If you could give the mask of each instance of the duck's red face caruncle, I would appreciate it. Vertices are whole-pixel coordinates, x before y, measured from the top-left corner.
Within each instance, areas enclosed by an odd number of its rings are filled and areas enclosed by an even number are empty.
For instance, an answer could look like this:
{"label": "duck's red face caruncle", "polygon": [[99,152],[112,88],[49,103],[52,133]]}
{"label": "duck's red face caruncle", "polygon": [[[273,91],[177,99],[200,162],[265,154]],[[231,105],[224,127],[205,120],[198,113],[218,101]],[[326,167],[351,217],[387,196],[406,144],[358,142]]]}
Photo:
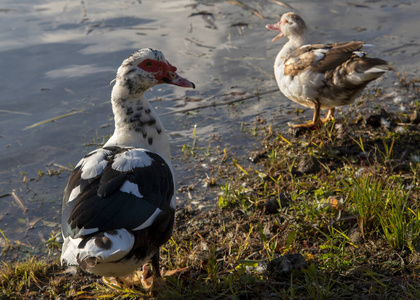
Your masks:
{"label": "duck's red face caruncle", "polygon": [[188,88],[195,88],[195,84],[180,76],[176,72],[177,68],[173,66],[167,61],[159,61],[151,59],[146,59],[139,64],[138,67],[146,72],[153,73],[154,78],[158,81],[158,84],[163,84],[163,83],[175,85]]}

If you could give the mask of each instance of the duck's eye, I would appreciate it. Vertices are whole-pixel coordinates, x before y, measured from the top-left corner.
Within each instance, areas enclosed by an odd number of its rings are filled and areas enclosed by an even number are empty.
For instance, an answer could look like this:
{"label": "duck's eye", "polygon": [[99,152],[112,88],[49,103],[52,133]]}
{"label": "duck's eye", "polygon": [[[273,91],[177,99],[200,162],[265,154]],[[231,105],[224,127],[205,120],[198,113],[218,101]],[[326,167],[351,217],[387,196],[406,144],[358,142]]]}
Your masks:
{"label": "duck's eye", "polygon": [[283,22],[286,24],[290,23],[289,22],[287,19]]}
{"label": "duck's eye", "polygon": [[160,62],[148,59],[143,61],[137,66],[141,69],[142,69],[147,72],[158,72],[161,67]]}

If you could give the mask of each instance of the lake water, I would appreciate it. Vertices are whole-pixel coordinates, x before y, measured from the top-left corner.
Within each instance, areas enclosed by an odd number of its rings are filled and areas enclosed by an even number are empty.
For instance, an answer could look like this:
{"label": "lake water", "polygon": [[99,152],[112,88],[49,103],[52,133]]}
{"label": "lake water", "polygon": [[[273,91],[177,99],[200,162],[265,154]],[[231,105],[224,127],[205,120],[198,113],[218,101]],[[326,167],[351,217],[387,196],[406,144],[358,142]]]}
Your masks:
{"label": "lake water", "polygon": [[[302,15],[307,22],[310,42],[330,42],[352,40],[362,40],[375,46],[369,53],[393,63],[397,71],[404,72],[411,78],[419,78],[420,2],[416,0],[398,1],[379,0],[329,1],[201,1],[179,0],[162,1],[136,0],[114,1],[17,1],[3,0],[0,6],[0,77],[0,229],[10,242],[20,241],[22,245],[20,253],[46,253],[44,245],[50,234],[59,232],[61,202],[62,192],[70,172],[65,170],[58,174],[48,174],[60,169],[60,165],[69,168],[113,131],[113,120],[109,99],[111,88],[109,84],[122,61],[132,52],[140,48],[149,47],[161,50],[172,64],[178,68],[180,74],[197,84],[196,90],[188,90],[171,86],[157,86],[147,93],[170,134],[176,174],[179,185],[193,185],[197,188],[191,192],[192,200],[185,194],[179,194],[179,205],[193,201],[205,206],[214,204],[218,189],[206,191],[201,180],[210,172],[209,165],[216,164],[220,156],[208,158],[199,163],[195,160],[184,160],[182,145],[193,145],[193,127],[200,146],[226,148],[240,157],[255,148],[258,142],[243,127],[252,127],[257,116],[263,118],[276,129],[287,132],[287,122],[305,121],[311,118],[313,112],[307,109],[302,117],[287,113],[299,107],[278,93],[272,70],[274,57],[285,41],[270,42],[276,34],[265,29],[265,24],[276,22],[281,14],[292,10]],[[395,71],[372,84],[382,86],[391,96],[396,79]],[[248,99],[233,105],[223,105],[191,111],[187,114],[182,110],[244,98]],[[61,116],[72,115],[29,128],[33,124]],[[0,247],[8,244],[0,237]],[[282,3],[290,5],[293,9],[285,7]],[[261,93],[260,97],[249,97]]]}

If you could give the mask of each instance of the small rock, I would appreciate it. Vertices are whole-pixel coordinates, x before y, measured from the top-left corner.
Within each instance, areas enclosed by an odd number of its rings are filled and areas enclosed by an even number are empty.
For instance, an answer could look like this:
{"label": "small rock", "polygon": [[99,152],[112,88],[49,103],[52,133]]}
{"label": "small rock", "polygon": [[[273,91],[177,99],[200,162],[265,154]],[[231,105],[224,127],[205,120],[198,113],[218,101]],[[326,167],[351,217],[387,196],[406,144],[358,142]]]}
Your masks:
{"label": "small rock", "polygon": [[361,242],[362,238],[362,233],[359,227],[358,226],[356,227],[351,229],[348,235],[349,239],[350,237],[351,242],[355,244],[359,244]]}
{"label": "small rock", "polygon": [[298,173],[305,174],[312,174],[317,173],[320,169],[320,164],[318,160],[314,157],[310,155],[304,155],[300,161],[296,171]]}
{"label": "small rock", "polygon": [[262,273],[266,271],[267,269],[268,262],[264,260],[265,261],[261,261],[255,266],[246,266],[246,270],[250,272]]}
{"label": "small rock", "polygon": [[307,264],[304,258],[301,254],[287,254],[277,258],[275,258],[268,263],[267,270],[269,273],[269,275],[277,279],[288,277],[292,271],[301,269],[307,267]]}
{"label": "small rock", "polygon": [[[295,128],[291,127],[289,128],[289,132],[295,137],[299,137],[311,131],[310,129],[303,127],[299,127]],[[288,125],[291,126],[290,124]]]}
{"label": "small rock", "polygon": [[267,152],[264,150],[265,151],[260,151],[252,152],[250,156],[249,155],[249,160],[254,163],[257,163],[263,159],[265,159],[269,156],[267,156]]}
{"label": "small rock", "polygon": [[264,207],[265,207],[267,213],[272,214],[278,213],[280,208],[288,206],[291,201],[291,198],[289,194],[283,192],[275,196],[270,198],[264,203]]}
{"label": "small rock", "polygon": [[397,104],[402,102],[404,99],[402,96],[399,95],[397,96],[393,99],[393,102]]}
{"label": "small rock", "polygon": [[373,127],[378,127],[383,126],[387,129],[389,130],[392,126],[393,125],[393,121],[391,116],[388,112],[383,109],[382,108],[379,114],[372,114],[368,117],[366,119],[366,125],[369,125]]}
{"label": "small rock", "polygon": [[396,126],[394,130],[396,133],[403,133],[407,131],[407,129],[403,126]]}

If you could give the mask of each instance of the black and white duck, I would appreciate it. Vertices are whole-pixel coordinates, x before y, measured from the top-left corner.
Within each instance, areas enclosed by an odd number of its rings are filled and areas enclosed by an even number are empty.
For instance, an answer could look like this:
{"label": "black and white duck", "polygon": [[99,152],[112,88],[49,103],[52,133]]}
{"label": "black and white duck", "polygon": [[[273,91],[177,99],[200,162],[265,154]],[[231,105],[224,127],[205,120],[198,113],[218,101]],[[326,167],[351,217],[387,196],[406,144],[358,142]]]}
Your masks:
{"label": "black and white duck", "polygon": [[194,84],[178,75],[175,67],[168,62],[161,51],[146,48],[137,51],[123,61],[117,72],[111,98],[115,124],[115,130],[112,136],[103,147],[91,152],[81,159],[72,172],[64,192],[62,212],[62,231],[64,239],[61,258],[62,264],[79,266],[84,270],[97,275],[107,277],[122,277],[131,273],[151,260],[155,277],[161,277],[159,266],[159,249],[170,237],[173,231],[176,205],[174,175],[171,163],[168,136],[157,114],[144,95],[147,90],[158,84],[170,84],[188,88],[195,88]]}

